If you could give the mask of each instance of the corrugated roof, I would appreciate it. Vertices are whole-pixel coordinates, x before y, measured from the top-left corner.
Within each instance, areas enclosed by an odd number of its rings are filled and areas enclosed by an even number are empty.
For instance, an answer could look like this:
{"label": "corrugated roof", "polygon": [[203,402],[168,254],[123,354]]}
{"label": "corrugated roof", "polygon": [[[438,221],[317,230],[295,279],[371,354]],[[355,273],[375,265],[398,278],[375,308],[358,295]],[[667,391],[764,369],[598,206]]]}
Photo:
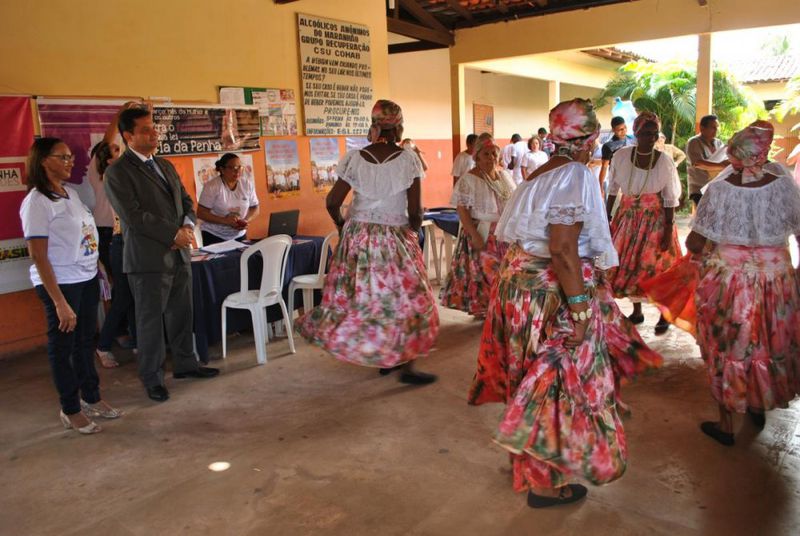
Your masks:
{"label": "corrugated roof", "polygon": [[762,56],[744,59],[728,65],[728,69],[737,79],[740,83],[754,83],[777,82],[786,81],[800,73],[800,55],[782,55],[778,56]]}

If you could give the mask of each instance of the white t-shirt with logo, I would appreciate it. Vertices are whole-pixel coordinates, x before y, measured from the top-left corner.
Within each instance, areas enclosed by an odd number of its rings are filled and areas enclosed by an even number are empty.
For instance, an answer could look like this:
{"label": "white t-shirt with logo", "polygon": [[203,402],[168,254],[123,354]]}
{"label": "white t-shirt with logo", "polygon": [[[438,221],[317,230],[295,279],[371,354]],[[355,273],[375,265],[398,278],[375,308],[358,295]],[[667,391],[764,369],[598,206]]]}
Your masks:
{"label": "white t-shirt with logo", "polygon": [[[240,180],[235,190],[230,190],[221,178],[216,178],[207,182],[204,186],[198,204],[210,210],[212,214],[221,217],[225,217],[230,213],[235,213],[241,218],[245,217],[249,208],[259,205],[253,183],[247,180]],[[203,221],[201,229],[225,240],[235,239],[244,235],[247,231],[238,229],[222,224]]]}
{"label": "white t-shirt with logo", "polygon": [[[90,280],[96,276],[98,268],[98,232],[91,212],[80,199],[75,189],[65,185],[67,197],[61,197],[51,200],[34,188],[25,197],[19,210],[25,239],[48,238],[48,259],[52,267],[58,284],[73,284]],[[34,263],[30,268],[30,277],[34,286],[43,284]]]}

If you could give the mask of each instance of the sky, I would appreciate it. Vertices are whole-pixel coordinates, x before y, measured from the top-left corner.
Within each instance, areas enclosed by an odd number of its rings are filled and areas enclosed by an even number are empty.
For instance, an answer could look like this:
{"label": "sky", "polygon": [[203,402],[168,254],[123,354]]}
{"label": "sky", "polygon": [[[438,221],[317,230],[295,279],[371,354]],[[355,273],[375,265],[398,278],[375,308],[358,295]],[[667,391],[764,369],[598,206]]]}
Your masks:
{"label": "sky", "polygon": [[[712,53],[715,61],[724,64],[729,64],[743,58],[763,54],[762,46],[781,36],[788,36],[792,46],[791,51],[796,54],[800,54],[800,24],[713,33],[713,45]],[[656,61],[682,60],[697,61],[697,36],[680,37],[632,43],[620,43],[615,47],[628,51],[633,52]],[[744,42],[749,44],[743,52],[743,46]]]}

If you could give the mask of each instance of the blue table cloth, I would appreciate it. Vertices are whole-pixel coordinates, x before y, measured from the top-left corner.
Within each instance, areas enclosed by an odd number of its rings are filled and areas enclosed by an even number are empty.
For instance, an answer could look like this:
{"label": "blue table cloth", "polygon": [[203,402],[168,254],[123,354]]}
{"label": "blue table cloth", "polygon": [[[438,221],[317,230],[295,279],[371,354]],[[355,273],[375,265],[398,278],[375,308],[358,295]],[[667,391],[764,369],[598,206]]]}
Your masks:
{"label": "blue table cloth", "polygon": [[[221,342],[221,304],[227,296],[240,290],[240,267],[241,250],[209,257],[203,260],[192,262],[193,326],[198,356],[206,364],[209,359],[209,345]],[[288,255],[284,283],[283,296],[288,308],[288,288],[292,278],[298,275],[317,273],[322,252],[323,237],[306,236],[296,236]],[[231,332],[252,330],[251,314],[245,310],[227,309],[227,331]],[[260,255],[253,255],[248,262],[250,289],[257,289],[260,284],[263,263]],[[270,322],[282,319],[280,307],[276,305],[267,308],[267,317]],[[295,299],[296,308],[302,307],[302,299]]]}
{"label": "blue table cloth", "polygon": [[428,212],[424,214],[424,219],[433,221],[436,226],[451,235],[455,237],[458,235],[459,223],[459,219],[458,214],[454,211],[447,211],[445,212]]}

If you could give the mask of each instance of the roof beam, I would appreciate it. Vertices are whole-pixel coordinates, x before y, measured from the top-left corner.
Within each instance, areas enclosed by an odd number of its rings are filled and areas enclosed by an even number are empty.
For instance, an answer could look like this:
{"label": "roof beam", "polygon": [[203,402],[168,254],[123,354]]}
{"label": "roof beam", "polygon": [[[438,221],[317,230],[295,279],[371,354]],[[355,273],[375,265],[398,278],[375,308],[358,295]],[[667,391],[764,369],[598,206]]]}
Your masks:
{"label": "roof beam", "polygon": [[449,32],[449,30],[437,19],[430,13],[418,4],[416,0],[399,0],[399,4],[411,14],[415,18],[426,26],[434,30],[441,32]]}
{"label": "roof beam", "polygon": [[469,10],[460,5],[459,0],[447,0],[448,5],[460,16],[465,19],[471,23],[474,22],[474,18]]}
{"label": "roof beam", "polygon": [[387,29],[390,32],[420,40],[447,46],[454,45],[454,38],[451,33],[438,31],[427,27],[411,23],[401,20],[387,17]]}
{"label": "roof beam", "polygon": [[388,54],[394,54],[401,53],[422,51],[436,49],[447,48],[447,46],[439,44],[422,41],[416,41],[416,42],[392,44],[388,46]]}
{"label": "roof beam", "polygon": [[497,8],[502,14],[506,14],[508,13],[508,9],[506,5],[504,4],[503,0],[495,0],[495,4]]}

